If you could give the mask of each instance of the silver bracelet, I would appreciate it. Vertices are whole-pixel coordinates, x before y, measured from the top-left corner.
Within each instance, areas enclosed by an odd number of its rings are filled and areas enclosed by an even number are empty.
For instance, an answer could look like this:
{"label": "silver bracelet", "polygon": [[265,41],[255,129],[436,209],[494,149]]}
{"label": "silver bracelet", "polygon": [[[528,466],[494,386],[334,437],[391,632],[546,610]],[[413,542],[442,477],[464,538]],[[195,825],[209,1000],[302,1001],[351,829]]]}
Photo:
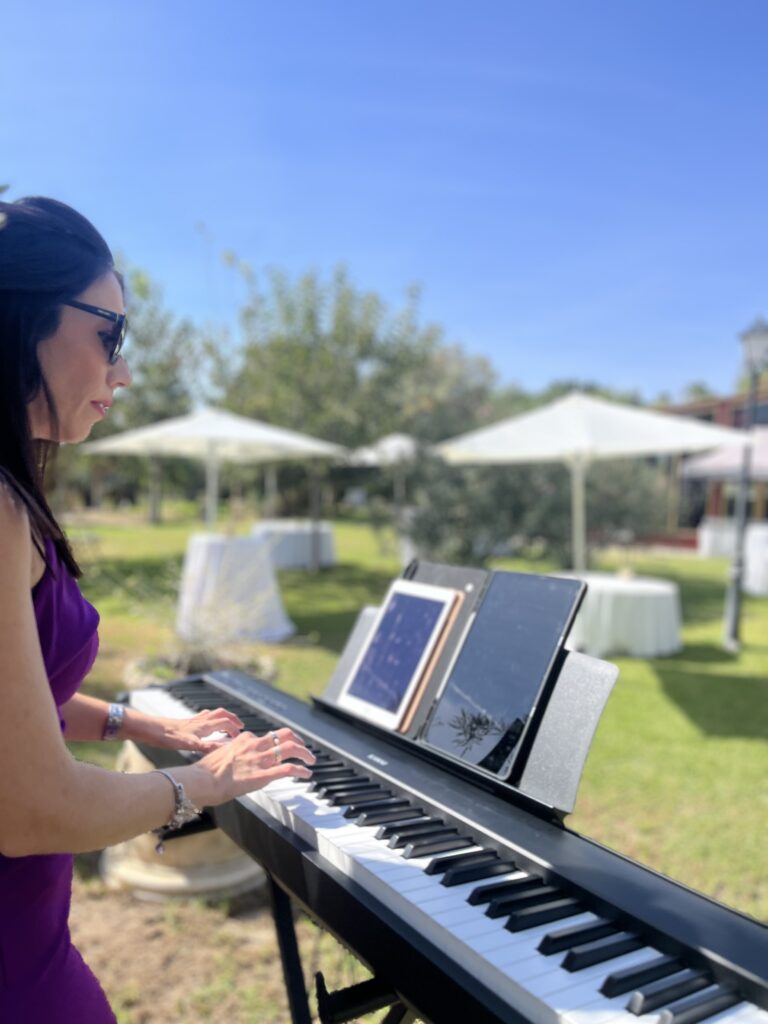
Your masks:
{"label": "silver bracelet", "polygon": [[161,855],[164,851],[164,846],[162,840],[162,834],[168,830],[175,830],[199,816],[203,812],[186,796],[183,784],[179,782],[167,771],[163,769],[154,769],[151,773],[161,774],[169,780],[174,790],[174,809],[171,816],[165,825],[151,831],[160,837],[155,849]]}
{"label": "silver bracelet", "polygon": [[117,703],[110,703],[102,734],[102,740],[112,740],[116,739],[124,722],[125,712],[125,705]]}

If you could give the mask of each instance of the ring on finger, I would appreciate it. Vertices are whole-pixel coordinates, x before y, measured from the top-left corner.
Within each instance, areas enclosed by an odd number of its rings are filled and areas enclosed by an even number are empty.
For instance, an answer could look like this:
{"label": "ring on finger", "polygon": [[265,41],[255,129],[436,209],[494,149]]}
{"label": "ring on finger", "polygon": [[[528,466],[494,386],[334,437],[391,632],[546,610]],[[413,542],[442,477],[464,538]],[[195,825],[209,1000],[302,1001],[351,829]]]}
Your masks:
{"label": "ring on finger", "polygon": [[276,731],[272,730],[268,733],[271,736],[276,747],[280,745],[280,741]]}
{"label": "ring on finger", "polygon": [[275,763],[280,763],[281,758],[280,751],[280,745],[278,741],[274,749]]}

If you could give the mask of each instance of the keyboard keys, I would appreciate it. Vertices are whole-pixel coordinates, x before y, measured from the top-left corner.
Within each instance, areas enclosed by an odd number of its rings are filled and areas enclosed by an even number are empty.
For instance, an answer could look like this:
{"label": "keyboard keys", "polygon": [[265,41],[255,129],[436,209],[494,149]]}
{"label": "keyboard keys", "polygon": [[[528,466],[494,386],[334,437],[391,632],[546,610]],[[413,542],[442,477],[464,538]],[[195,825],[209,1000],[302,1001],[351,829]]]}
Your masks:
{"label": "keyboard keys", "polygon": [[505,926],[509,930],[515,932],[538,926],[538,925],[576,915],[584,909],[582,904],[575,898],[565,898],[539,906],[525,907],[511,914]]}
{"label": "keyboard keys", "polygon": [[[468,966],[486,984],[522,1000],[519,1012],[534,1024],[627,1024],[639,1014],[654,1014],[653,1018],[637,1024],[697,1024],[715,1016],[714,1024],[768,1024],[768,1015],[749,1004],[740,1004],[738,995],[717,986],[705,972],[688,971],[680,960],[660,955],[608,917],[595,915],[542,867],[545,878],[518,869],[510,856],[481,846],[450,818],[416,805],[405,794],[392,791],[371,766],[352,764],[318,744],[307,743],[317,757],[313,780],[280,780],[247,798],[308,839],[318,852],[356,881],[365,880],[374,894],[430,935],[433,925],[453,951],[457,962]],[[231,708],[254,731],[263,732],[280,726],[251,712],[245,705],[233,700]],[[196,684],[192,688],[195,709],[230,705]],[[627,1001],[643,1006],[630,1014]],[[495,917],[484,913],[493,905]]]}
{"label": "keyboard keys", "polygon": [[453,834],[446,834],[441,836],[416,839],[407,845],[403,852],[403,858],[408,859],[456,850],[475,845],[470,837],[461,836],[452,829]]}
{"label": "keyboard keys", "polygon": [[449,868],[445,873],[440,883],[444,886],[449,887],[461,885],[467,882],[508,874],[516,869],[513,861],[498,860],[485,865]]}
{"label": "keyboard keys", "polygon": [[450,867],[460,864],[465,865],[487,864],[495,860],[496,855],[488,851],[479,850],[471,852],[451,854],[433,859],[425,868],[425,873],[429,875],[442,874]]}
{"label": "keyboard keys", "polygon": [[417,819],[406,821],[398,821],[386,824],[379,829],[376,838],[390,842],[400,834],[415,834],[437,828],[443,827],[445,823],[443,819],[435,817],[430,817],[422,814]]}
{"label": "keyboard keys", "polygon": [[706,988],[711,984],[711,980],[707,974],[698,970],[686,970],[667,978],[649,983],[634,992],[627,1006],[628,1011],[638,1016],[647,1013]]}
{"label": "keyboard keys", "polygon": [[610,960],[642,948],[645,944],[638,936],[624,932],[616,934],[577,946],[570,950],[562,962],[563,969],[573,972]]}
{"label": "keyboard keys", "polygon": [[479,905],[490,901],[496,898],[503,898],[524,890],[535,888],[542,884],[542,880],[539,876],[526,875],[517,879],[481,886],[474,890],[470,896],[468,902],[473,905]]}
{"label": "keyboard keys", "polygon": [[511,895],[493,899],[489,904],[485,912],[488,917],[495,918],[504,917],[519,908],[551,902],[563,895],[562,891],[556,887],[541,884],[537,886],[524,889]]}
{"label": "keyboard keys", "polygon": [[659,1024],[695,1024],[739,1004],[742,1000],[735,992],[717,987],[699,994],[692,996],[675,1003],[662,1011],[659,1017]]}
{"label": "keyboard keys", "polygon": [[358,820],[358,825],[378,825],[395,822],[402,822],[406,820],[422,817],[424,812],[421,808],[413,807],[407,804],[403,807],[391,807],[368,812],[361,814]]}
{"label": "keyboard keys", "polygon": [[[546,956],[572,948],[576,946],[615,934],[618,930],[613,922],[604,919],[600,919],[587,925],[569,926],[550,933],[540,942],[539,951]],[[620,994],[613,992],[609,995]]]}
{"label": "keyboard keys", "polygon": [[683,970],[682,964],[675,958],[667,955],[663,955],[654,958],[636,967],[612,973],[605,979],[600,991],[609,998],[630,992],[648,983],[668,976]]}

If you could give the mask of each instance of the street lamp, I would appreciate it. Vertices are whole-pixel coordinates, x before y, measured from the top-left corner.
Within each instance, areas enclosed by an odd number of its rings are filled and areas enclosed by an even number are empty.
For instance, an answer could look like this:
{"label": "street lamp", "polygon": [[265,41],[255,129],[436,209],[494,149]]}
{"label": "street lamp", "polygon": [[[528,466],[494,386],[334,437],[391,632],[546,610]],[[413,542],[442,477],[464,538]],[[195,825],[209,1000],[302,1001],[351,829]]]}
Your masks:
{"label": "street lamp", "polygon": [[[747,521],[752,447],[751,443],[746,443],[743,448],[742,463],[735,512],[735,548],[725,606],[725,627],[724,644],[727,649],[735,653],[740,650],[740,620],[744,558],[744,544]],[[741,333],[745,363],[749,376],[749,391],[743,426],[747,432],[752,428],[755,418],[759,377],[762,370],[768,367],[768,322],[759,316],[752,325]]]}

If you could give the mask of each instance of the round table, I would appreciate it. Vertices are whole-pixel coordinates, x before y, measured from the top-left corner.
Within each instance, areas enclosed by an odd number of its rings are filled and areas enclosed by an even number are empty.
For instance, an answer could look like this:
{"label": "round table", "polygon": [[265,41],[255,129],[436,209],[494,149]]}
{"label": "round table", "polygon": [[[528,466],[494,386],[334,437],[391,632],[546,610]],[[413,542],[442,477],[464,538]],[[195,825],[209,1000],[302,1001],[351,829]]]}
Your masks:
{"label": "round table", "polygon": [[768,523],[750,523],[746,530],[744,548],[744,564],[743,587],[744,592],[752,596],[768,596]]}
{"label": "round table", "polygon": [[177,633],[183,640],[206,647],[240,641],[278,643],[295,633],[295,626],[285,613],[271,558],[269,542],[266,537],[231,537],[219,534],[199,533],[191,536],[188,543],[182,573],[177,616]]}
{"label": "round table", "polygon": [[607,573],[590,572],[581,574],[571,573],[562,575],[583,579],[589,586],[565,646],[600,658],[612,653],[648,658],[669,655],[679,651],[682,645],[680,637],[681,621],[679,590],[676,584],[665,580],[647,577],[626,577]]}
{"label": "round table", "polygon": [[307,569],[333,566],[335,562],[334,540],[331,526],[328,522],[296,519],[264,519],[255,524],[251,531],[251,536],[265,538],[269,544],[273,566],[277,569]]}

